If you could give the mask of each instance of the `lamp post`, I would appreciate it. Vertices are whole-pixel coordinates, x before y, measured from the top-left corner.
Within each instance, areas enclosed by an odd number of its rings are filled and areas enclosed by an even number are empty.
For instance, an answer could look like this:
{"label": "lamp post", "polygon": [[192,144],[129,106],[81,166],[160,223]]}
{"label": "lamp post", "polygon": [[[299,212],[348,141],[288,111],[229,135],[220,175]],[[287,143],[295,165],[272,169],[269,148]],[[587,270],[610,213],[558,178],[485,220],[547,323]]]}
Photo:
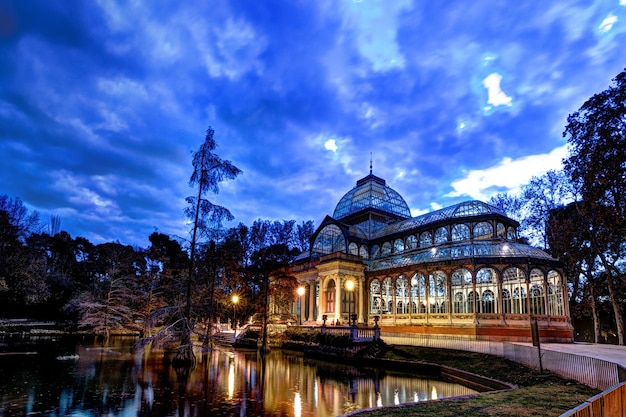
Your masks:
{"label": "lamp post", "polygon": [[348,318],[348,322],[350,325],[352,318],[352,312],[351,314],[352,308],[351,310],[352,304],[352,299],[353,299],[352,295],[355,288],[355,284],[353,280],[347,280],[345,283],[345,288],[347,292],[351,295],[348,298],[349,314]]}
{"label": "lamp post", "polygon": [[237,294],[233,294],[231,300],[233,304],[234,315],[233,320],[234,320],[233,329],[234,330],[233,343],[236,339],[237,324],[236,311],[236,307],[239,301],[239,297]]}
{"label": "lamp post", "polygon": [[305,293],[305,289],[304,286],[299,286],[297,289],[298,301],[299,305],[298,314],[298,318],[299,324],[301,327],[302,321],[302,298]]}

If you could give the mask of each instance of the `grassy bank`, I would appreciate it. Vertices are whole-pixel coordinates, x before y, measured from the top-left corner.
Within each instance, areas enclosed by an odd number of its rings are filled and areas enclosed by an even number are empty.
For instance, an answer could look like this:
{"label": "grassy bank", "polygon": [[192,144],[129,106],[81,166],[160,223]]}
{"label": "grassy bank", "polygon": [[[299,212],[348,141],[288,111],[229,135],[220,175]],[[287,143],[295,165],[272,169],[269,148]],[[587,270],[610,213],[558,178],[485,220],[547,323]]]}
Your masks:
{"label": "grassy bank", "polygon": [[557,416],[570,409],[575,407],[600,391],[571,380],[567,380],[552,374],[541,374],[521,364],[499,357],[471,352],[404,346],[395,346],[384,352],[383,357],[390,359],[412,360],[429,362],[449,366],[492,378],[515,384],[521,388],[506,391],[481,394],[467,398],[426,402],[361,412],[358,416],[377,417],[418,416],[441,417],[446,416],[487,417],[485,416],[514,417]]}

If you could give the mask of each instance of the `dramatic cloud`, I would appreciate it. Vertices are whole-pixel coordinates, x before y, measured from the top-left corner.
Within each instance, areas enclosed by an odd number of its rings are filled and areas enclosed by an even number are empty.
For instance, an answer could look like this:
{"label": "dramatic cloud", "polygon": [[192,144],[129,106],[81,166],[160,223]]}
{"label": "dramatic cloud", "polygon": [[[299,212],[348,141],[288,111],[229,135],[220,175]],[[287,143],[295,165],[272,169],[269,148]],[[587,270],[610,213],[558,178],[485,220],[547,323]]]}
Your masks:
{"label": "dramatic cloud", "polygon": [[0,5],[0,193],[20,198],[46,220],[51,214],[61,214],[61,229],[96,242],[117,241],[145,246],[153,230],[183,236],[189,231],[183,213],[191,168],[191,153],[199,148],[208,126],[215,128],[219,155],[242,169],[242,176],[221,186],[213,201],[230,209],[236,221],[248,224],[258,218],[320,221],[359,178],[368,174],[371,159],[374,173],[403,195],[416,215],[469,198],[487,199],[496,192],[516,190],[533,176],[557,167],[566,150],[562,133],[566,118],[626,67],[623,51],[626,40],[626,9],[624,1],[487,3],[354,0],[227,2],[126,2],[104,1],[23,2],[11,0]]}

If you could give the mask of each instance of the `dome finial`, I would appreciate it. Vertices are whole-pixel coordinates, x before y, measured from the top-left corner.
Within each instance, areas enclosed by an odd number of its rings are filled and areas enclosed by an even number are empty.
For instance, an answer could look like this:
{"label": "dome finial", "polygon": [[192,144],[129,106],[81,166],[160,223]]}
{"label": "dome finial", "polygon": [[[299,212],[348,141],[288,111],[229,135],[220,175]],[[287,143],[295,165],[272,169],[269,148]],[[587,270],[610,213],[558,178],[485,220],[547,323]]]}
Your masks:
{"label": "dome finial", "polygon": [[370,175],[372,175],[372,152],[370,152]]}

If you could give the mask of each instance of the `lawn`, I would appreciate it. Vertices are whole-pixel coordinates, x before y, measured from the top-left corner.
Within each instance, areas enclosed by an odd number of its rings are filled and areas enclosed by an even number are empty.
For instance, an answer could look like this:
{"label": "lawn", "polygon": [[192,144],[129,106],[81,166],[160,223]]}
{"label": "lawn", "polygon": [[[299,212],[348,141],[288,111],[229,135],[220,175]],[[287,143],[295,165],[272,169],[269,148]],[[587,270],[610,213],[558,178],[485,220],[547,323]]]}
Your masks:
{"label": "lawn", "polygon": [[516,384],[519,388],[505,391],[485,393],[463,399],[451,399],[411,404],[362,412],[358,416],[377,417],[412,416],[447,417],[456,416],[479,417],[493,416],[504,417],[513,417],[558,416],[564,412],[582,403],[600,391],[591,387],[547,373],[542,374],[523,365],[500,357],[479,353],[408,346],[393,346],[384,352],[383,357],[389,359],[414,360],[449,366],[492,378]]}

